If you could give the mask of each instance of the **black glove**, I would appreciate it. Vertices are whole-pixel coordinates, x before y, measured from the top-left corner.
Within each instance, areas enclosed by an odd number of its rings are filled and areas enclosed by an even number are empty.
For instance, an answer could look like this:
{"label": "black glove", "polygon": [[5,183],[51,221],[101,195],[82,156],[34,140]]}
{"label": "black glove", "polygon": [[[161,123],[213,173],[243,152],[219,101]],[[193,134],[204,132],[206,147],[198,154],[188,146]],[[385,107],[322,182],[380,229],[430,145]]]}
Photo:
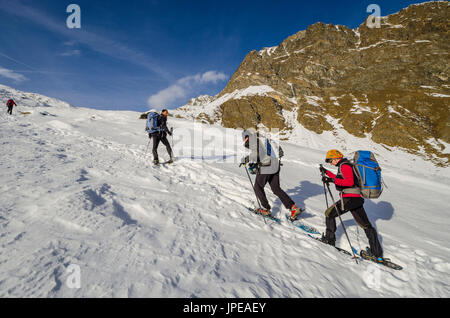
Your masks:
{"label": "black glove", "polygon": [[330,178],[326,176],[325,175],[322,179],[322,182],[325,183],[334,183],[334,179],[332,178]]}
{"label": "black glove", "polygon": [[149,139],[152,139],[152,134],[149,134]]}
{"label": "black glove", "polygon": [[172,132],[168,131],[167,133],[171,136],[172,136]]}
{"label": "black glove", "polygon": [[256,163],[250,163],[248,169],[250,174],[254,175],[257,174],[257,170],[258,166]]}
{"label": "black glove", "polygon": [[329,170],[325,169],[322,165],[320,165],[320,169],[319,167],[321,174],[327,174],[325,173]]}

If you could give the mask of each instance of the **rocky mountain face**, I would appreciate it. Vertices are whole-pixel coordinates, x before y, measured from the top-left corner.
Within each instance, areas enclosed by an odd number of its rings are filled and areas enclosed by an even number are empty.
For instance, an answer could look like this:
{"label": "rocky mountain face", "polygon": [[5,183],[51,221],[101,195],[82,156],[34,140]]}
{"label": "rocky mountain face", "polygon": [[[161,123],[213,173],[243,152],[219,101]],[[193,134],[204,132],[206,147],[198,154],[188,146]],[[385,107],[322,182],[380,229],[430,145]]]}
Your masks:
{"label": "rocky mountain face", "polygon": [[224,127],[244,128],[253,127],[259,123],[269,128],[281,128],[289,137],[289,131],[299,124],[319,134],[341,128],[355,136],[370,138],[375,142],[389,147],[399,147],[411,152],[424,155],[440,165],[449,165],[448,144],[450,140],[450,88],[449,81],[450,51],[449,2],[434,1],[408,7],[395,14],[382,18],[378,27],[369,27],[367,21],[354,30],[345,26],[317,23],[289,37],[277,46],[249,53],[222,92],[214,97],[201,97],[178,109],[176,115],[182,117],[192,117],[210,122],[220,122]]}

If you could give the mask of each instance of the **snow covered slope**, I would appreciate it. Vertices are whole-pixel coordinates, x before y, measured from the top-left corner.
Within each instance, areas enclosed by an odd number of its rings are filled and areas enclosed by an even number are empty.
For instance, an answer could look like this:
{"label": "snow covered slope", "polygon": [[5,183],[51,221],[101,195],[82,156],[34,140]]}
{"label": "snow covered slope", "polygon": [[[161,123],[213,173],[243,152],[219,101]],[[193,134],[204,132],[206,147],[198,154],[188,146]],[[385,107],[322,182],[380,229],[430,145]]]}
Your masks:
{"label": "snow covered slope", "polygon": [[[173,166],[156,168],[151,165],[151,155],[144,156],[148,140],[144,131],[145,122],[134,112],[100,111],[90,109],[63,107],[58,103],[45,105],[17,99],[19,106],[12,117],[0,113],[0,297],[337,297],[450,297],[450,240],[447,196],[450,190],[450,174],[448,169],[437,168],[417,157],[385,151],[379,154],[388,188],[379,200],[367,201],[365,206],[370,219],[379,232],[386,255],[405,267],[402,271],[394,271],[365,262],[356,265],[353,260],[311,239],[285,222],[278,226],[247,212],[246,206],[253,205],[254,196],[245,173],[238,165],[240,148],[233,142],[239,139],[239,131],[174,119],[168,120],[175,128],[175,151],[180,159]],[[286,155],[281,173],[282,186],[299,206],[307,206],[305,221],[324,231],[324,195],[317,167],[322,161],[330,141],[305,131],[302,138],[317,147],[305,147],[306,143],[282,143]],[[367,244],[363,231],[359,230],[350,215],[344,215],[344,221],[354,246],[363,249]],[[80,267],[81,288],[70,289],[68,267],[73,264]],[[282,216],[286,213],[279,200],[266,189],[275,215]],[[340,225],[337,233],[339,246],[348,247]],[[368,148],[369,144],[355,145],[353,149]],[[21,115],[16,111],[33,112],[29,115]],[[161,146],[161,157],[167,156]]]}
{"label": "snow covered slope", "polygon": [[0,84],[0,100],[3,108],[5,102],[11,98],[12,98],[16,101],[20,101],[21,106],[25,106],[33,108],[38,106],[39,107],[55,107],[66,108],[71,106],[67,103],[57,99],[34,93],[23,92],[7,86]]}

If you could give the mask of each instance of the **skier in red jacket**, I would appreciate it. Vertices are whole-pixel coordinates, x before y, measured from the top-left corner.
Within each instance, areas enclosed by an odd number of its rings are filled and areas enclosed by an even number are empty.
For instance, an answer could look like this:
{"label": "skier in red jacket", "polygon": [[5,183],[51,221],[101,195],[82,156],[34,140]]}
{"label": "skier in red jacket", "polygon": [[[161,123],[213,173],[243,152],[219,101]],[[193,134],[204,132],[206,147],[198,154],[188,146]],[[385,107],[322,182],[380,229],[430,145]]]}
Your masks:
{"label": "skier in red jacket", "polygon": [[11,115],[12,115],[12,111],[14,106],[18,106],[17,105],[14,101],[13,99],[9,99],[6,104],[6,105],[8,108],[7,113]]}
{"label": "skier in red jacket", "polygon": [[326,233],[323,239],[324,242],[334,246],[336,239],[335,235],[336,229],[336,219],[338,211],[340,215],[350,211],[358,225],[363,228],[369,241],[371,254],[377,258],[382,259],[383,255],[383,251],[378,238],[377,232],[371,224],[363,207],[364,199],[361,195],[357,179],[353,171],[353,167],[350,161],[344,158],[343,154],[336,150],[331,150],[327,153],[326,162],[338,167],[338,171],[336,175],[322,167],[321,172],[325,174],[322,181],[326,183],[334,183],[341,196],[340,200],[327,209],[326,213]]}

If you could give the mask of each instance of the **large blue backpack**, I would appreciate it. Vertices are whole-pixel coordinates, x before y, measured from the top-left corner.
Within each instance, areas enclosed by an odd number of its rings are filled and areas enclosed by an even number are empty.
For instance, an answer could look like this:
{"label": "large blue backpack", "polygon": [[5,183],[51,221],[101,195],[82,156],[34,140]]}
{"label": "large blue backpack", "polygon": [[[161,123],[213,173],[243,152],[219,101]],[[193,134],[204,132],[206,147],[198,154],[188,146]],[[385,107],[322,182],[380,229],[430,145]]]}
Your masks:
{"label": "large blue backpack", "polygon": [[379,198],[383,190],[383,183],[381,173],[381,169],[373,153],[369,151],[357,151],[355,154],[353,164],[355,175],[358,180],[359,185],[361,190],[361,195],[365,198],[372,198],[374,199]]}
{"label": "large blue backpack", "polygon": [[147,121],[146,128],[145,130],[150,134],[157,132],[161,132],[161,128],[159,125],[159,114],[155,112],[149,112],[147,116]]}

